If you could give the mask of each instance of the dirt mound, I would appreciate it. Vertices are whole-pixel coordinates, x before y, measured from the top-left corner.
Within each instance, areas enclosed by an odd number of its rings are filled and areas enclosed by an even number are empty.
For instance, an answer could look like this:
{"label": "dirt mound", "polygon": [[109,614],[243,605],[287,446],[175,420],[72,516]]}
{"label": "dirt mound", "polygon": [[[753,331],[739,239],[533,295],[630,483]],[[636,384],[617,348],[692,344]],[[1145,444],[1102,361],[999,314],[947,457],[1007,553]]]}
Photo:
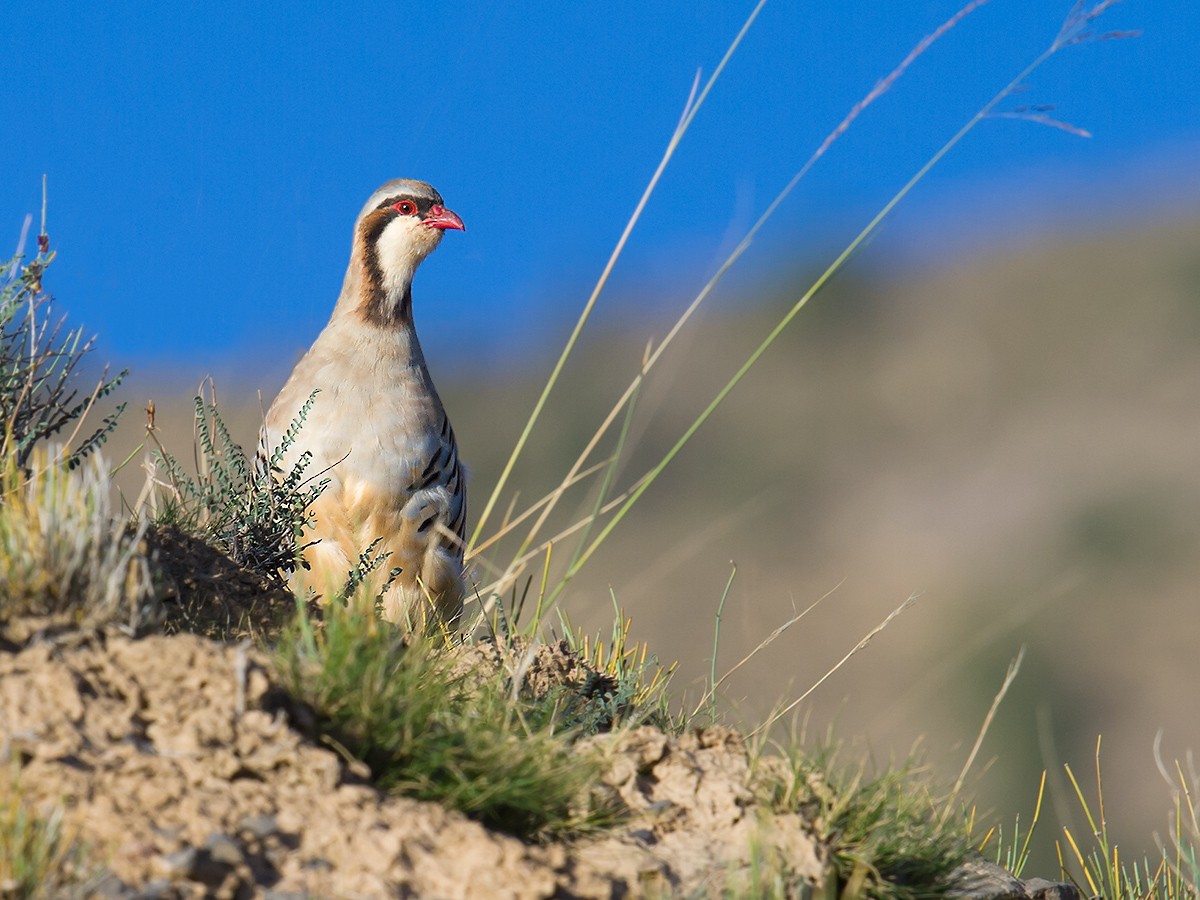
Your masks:
{"label": "dirt mound", "polygon": [[528,845],[433,804],[383,795],[372,787],[361,764],[350,764],[332,748],[316,745],[290,723],[267,660],[248,646],[220,645],[189,634],[131,639],[113,633],[69,646],[44,643],[0,655],[0,731],[5,755],[19,762],[19,790],[36,811],[62,805],[99,868],[93,886],[105,896],[211,897],[613,897],[660,891],[692,893],[727,882],[762,853],[784,853],[797,876],[815,883],[827,868],[800,818],[756,812],[746,787],[747,753],[736,734],[720,728],[673,738],[651,728],[588,739],[582,749],[603,751],[610,761],[605,782],[628,804],[633,816],[608,836],[570,844]]}

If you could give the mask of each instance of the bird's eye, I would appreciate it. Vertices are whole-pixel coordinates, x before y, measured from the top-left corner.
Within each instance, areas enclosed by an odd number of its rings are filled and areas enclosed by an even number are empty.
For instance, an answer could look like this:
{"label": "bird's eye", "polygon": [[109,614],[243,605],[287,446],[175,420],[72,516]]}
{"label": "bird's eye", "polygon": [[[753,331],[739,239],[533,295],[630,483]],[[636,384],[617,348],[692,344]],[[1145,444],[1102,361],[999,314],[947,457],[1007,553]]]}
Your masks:
{"label": "bird's eye", "polygon": [[417,211],[417,206],[412,200],[401,200],[394,204],[392,208],[399,214],[405,216],[409,216],[414,215]]}

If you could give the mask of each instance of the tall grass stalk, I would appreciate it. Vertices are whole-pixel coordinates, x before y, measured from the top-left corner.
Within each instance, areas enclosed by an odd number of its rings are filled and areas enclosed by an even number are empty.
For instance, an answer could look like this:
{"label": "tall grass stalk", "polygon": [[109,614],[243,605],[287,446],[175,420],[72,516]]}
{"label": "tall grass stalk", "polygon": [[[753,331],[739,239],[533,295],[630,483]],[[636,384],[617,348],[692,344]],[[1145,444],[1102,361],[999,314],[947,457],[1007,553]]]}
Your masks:
{"label": "tall grass stalk", "polygon": [[953,787],[942,817],[943,821],[950,815],[952,805],[957,799],[993,721],[999,707],[1019,672],[1025,653],[1024,644],[1016,656],[1010,663],[1000,688],[995,695],[962,769]]}
{"label": "tall grass stalk", "polygon": [[[505,573],[482,591],[485,596],[491,593],[503,594],[520,575],[522,567],[515,563],[534,540],[558,501],[577,480],[578,474],[599,443],[669,346],[723,277],[749,247],[754,238],[812,167],[868,106],[885,93],[920,55],[960,21],[989,0],[973,0],[929,35],[922,39],[896,68],[857,103],[774,199],[677,320],[662,341],[644,360],[641,368],[595,432],[542,511]],[[639,481],[617,514],[600,535],[567,570],[555,593],[554,598],[600,545],[627,510],[662,471],[731,389],[731,384],[714,402],[663,461]],[[484,512],[486,516],[507,479],[525,441],[530,425],[522,436]],[[760,2],[745,24],[701,95],[702,100],[762,6]],[[850,257],[848,251],[797,306],[777,331],[781,330],[804,303]],[[536,413],[550,390],[583,323],[582,318],[544,391]],[[772,335],[734,379],[734,385],[774,339]],[[680,123],[684,129],[698,109],[699,102]],[[469,548],[473,547],[483,524],[482,517]],[[655,181],[669,157],[672,147],[655,176]],[[595,292],[584,312],[589,315]],[[866,238],[861,234],[854,246]]]}
{"label": "tall grass stalk", "polygon": [[712,74],[697,95],[700,74],[697,74],[680,120],[657,167],[627,223],[582,312],[519,438],[501,475],[488,500],[467,546],[468,552],[474,547],[532,431],[608,280],[634,228],[680,142],[709,94],[767,1],[759,0],[745,21]]}
{"label": "tall grass stalk", "polygon": [[[1101,740],[1098,736],[1094,755],[1096,800],[1094,809],[1069,765],[1063,766],[1091,832],[1092,842],[1081,845],[1069,827],[1063,826],[1063,836],[1068,849],[1056,841],[1056,848],[1063,873],[1091,896],[1102,896],[1108,898],[1169,898],[1196,897],[1196,887],[1180,875],[1180,863],[1185,859],[1182,847],[1177,848],[1177,858],[1172,862],[1166,848],[1160,848],[1160,856],[1153,860],[1147,857],[1130,859],[1121,855],[1118,845],[1112,841],[1108,830],[1100,760]],[[1195,859],[1194,849],[1190,858]]]}
{"label": "tall grass stalk", "polygon": [[803,693],[773,713],[751,732],[751,736],[768,732],[774,724],[793,710],[847,663],[851,658],[863,649],[896,618],[913,605],[917,599],[917,595],[911,595],[862,638],[833,666]]}
{"label": "tall grass stalk", "polygon": [[[717,607],[715,616],[713,641],[710,662],[710,677],[709,682],[711,689],[705,695],[709,702],[709,716],[711,721],[716,721],[716,700],[715,687],[717,683],[717,662],[720,639],[721,626],[725,606],[735,578],[737,573],[737,564],[731,561],[731,571]],[[701,708],[702,704],[697,707],[697,711]]]}
{"label": "tall grass stalk", "polygon": [[692,713],[693,716],[697,715],[700,711],[715,695],[718,689],[734,674],[758,654],[775,641],[806,616],[840,587],[842,582],[836,586],[811,604],[775,628],[736,664],[729,669],[719,679],[715,679],[700,699]]}
{"label": "tall grass stalk", "polygon": [[587,545],[587,541],[592,528],[601,516],[601,510],[607,500],[628,439],[636,407],[637,392],[635,392],[626,408],[626,413],[612,453],[604,472],[604,477],[596,496],[591,514],[584,519],[585,524],[567,567],[568,571],[577,564]]}
{"label": "tall grass stalk", "polygon": [[[502,594],[512,590],[530,562],[547,554],[553,547],[588,527],[594,520],[591,514],[575,521],[512,560],[497,578],[477,592],[481,598],[481,609],[476,619],[482,621],[490,614]],[[628,498],[640,482],[636,482],[598,507],[599,515],[603,516],[620,507]],[[611,457],[595,468],[600,469],[612,463]],[[542,607],[548,612],[550,598],[546,597]],[[485,566],[492,567],[490,563],[482,561]]]}
{"label": "tall grass stalk", "polygon": [[519,496],[514,496],[506,513],[501,525],[493,534],[476,545],[473,551],[473,561],[491,565],[481,558],[481,553],[501,540],[517,527],[568,489],[581,482],[608,466],[612,459],[604,459],[575,474],[575,476],[562,483],[553,491],[545,495],[514,518],[512,514],[515,503]]}
{"label": "tall grass stalk", "polygon": [[[659,462],[646,473],[639,485],[607,522],[573,567],[567,570],[555,592],[556,596],[603,543],[632,507],[665,469],[804,307],[846,264],[891,213],[952,149],[958,145],[979,123],[992,116],[999,105],[1016,91],[1031,74],[1062,49],[1088,40],[1127,36],[1125,32],[1114,32],[1094,37],[1083,28],[1111,6],[1111,0],[1103,0],[1092,7],[1084,8],[1082,3],[1076,5],[1053,42],[983,106],[949,139],[930,158],[878,212],[790,308]],[[933,34],[922,40],[891,76],[879,83],[868,99],[887,87],[935,40],[970,12],[982,5],[979,0],[965,7]]]}

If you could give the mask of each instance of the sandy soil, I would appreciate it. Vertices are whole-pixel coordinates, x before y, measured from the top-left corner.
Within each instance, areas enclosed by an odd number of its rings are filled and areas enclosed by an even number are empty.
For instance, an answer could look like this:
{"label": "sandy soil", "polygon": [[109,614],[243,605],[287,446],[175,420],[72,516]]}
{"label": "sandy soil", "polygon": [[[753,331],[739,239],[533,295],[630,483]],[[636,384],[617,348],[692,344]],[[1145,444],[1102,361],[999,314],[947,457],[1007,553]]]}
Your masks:
{"label": "sandy soil", "polygon": [[19,786],[25,801],[44,813],[61,803],[96,865],[91,884],[107,896],[134,896],[134,888],[160,897],[610,897],[656,893],[702,893],[749,868],[752,853],[784,853],[800,883],[818,883],[826,869],[824,854],[798,816],[776,816],[756,809],[747,787],[747,750],[735,732],[716,728],[675,738],[649,727],[584,741],[580,752],[602,751],[609,761],[605,789],[619,793],[633,816],[610,835],[568,844],[528,845],[433,804],[383,795],[370,784],[368,772],[306,737],[300,715],[272,679],[269,662],[247,644],[225,646],[187,633],[134,639],[111,633],[65,643],[37,642],[14,653],[0,653],[0,717],[6,754],[20,763]]}

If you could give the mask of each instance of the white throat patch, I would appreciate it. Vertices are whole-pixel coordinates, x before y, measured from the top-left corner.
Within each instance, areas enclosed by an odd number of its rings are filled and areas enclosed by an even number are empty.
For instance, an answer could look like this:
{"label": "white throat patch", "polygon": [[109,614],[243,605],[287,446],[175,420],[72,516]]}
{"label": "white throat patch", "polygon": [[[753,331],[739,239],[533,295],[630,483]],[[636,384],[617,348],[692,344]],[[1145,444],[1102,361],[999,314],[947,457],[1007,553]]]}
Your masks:
{"label": "white throat patch", "polygon": [[403,293],[410,285],[416,269],[424,258],[436,248],[442,237],[442,230],[426,227],[415,217],[397,217],[386,226],[376,242],[377,256],[385,292],[389,295]]}

